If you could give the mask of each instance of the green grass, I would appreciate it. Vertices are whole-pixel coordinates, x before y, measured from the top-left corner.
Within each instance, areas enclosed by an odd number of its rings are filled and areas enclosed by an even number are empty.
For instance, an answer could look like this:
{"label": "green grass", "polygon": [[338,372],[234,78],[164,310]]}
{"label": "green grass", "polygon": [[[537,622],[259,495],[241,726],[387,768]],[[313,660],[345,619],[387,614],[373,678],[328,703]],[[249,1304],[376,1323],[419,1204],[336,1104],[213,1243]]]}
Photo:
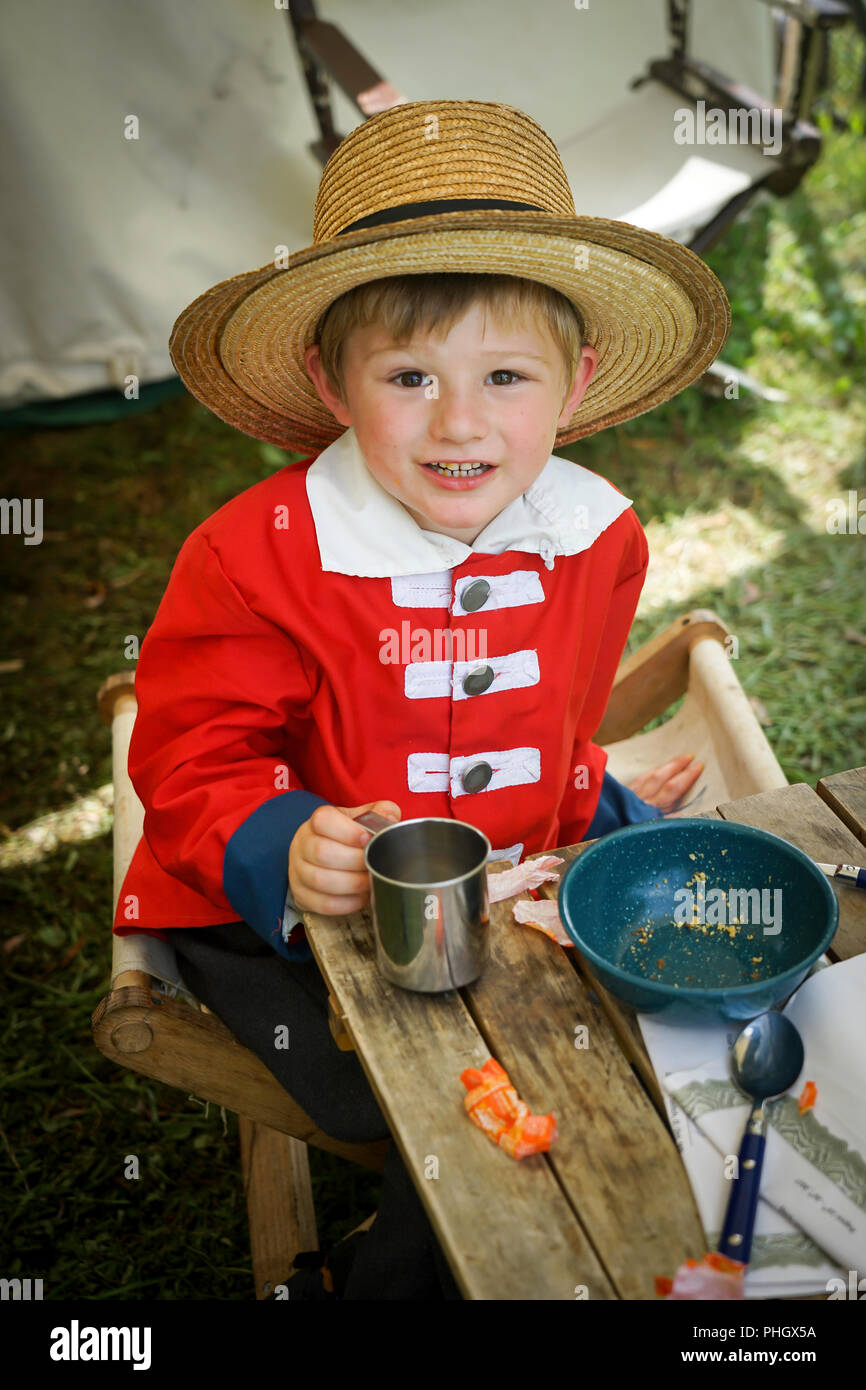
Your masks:
{"label": "green grass", "polygon": [[[706,257],[729,291],[735,322],[723,359],[790,393],[789,405],[771,405],[750,397],[713,401],[692,390],[647,415],[562,451],[615,481],[633,500],[650,538],[652,567],[632,636],[634,646],[688,607],[713,607],[738,637],[737,676],[769,720],[765,730],[790,781],[866,763],[864,538],[826,531],[828,499],[866,488],[866,155],[862,108],[852,106],[852,77],[864,45],[847,38],[852,58],[838,79],[835,106],[851,114],[847,133],[825,126],[825,154],[793,197],[761,200]],[[51,855],[0,874],[4,926],[0,1159],[2,1182],[0,1273],[45,1278],[45,1298],[253,1298],[252,1280],[235,1117],[111,1065],[92,1045],[89,1020],[110,975],[111,846],[106,836],[62,845]],[[95,713],[95,692],[105,676],[124,668],[127,636],[144,636],[185,535],[225,501],[279,467],[285,456],[228,428],[187,396],[115,424],[4,433],[6,495],[44,497],[45,540],[37,548],[3,537],[0,562],[5,599],[0,662],[20,660],[23,668],[2,674],[0,822],[9,833],[110,781],[109,735]],[[311,1159],[321,1242],[327,1246],[376,1208],[379,1186],[376,1177],[313,1149]],[[139,1180],[123,1177],[128,1154],[139,1159]]]}

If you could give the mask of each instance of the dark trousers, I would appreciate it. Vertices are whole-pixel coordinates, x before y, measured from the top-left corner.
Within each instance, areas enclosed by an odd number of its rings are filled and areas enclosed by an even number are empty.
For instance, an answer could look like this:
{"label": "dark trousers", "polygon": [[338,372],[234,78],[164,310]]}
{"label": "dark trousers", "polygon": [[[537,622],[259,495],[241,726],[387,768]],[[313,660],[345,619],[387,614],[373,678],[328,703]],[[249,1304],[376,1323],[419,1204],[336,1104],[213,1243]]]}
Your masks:
{"label": "dark trousers", "polygon": [[[362,1143],[390,1137],[390,1131],[355,1053],[339,1051],[328,1027],[327,988],[315,962],[288,962],[242,921],[209,927],[168,930],[185,982],[196,998],[214,1012],[241,1043],[255,1053],[321,1130],[339,1140]],[[384,1165],[381,1204],[366,1239],[360,1243],[344,1293],[344,1299],[419,1300],[460,1299],[459,1291],[395,1143],[391,1145]],[[276,1029],[281,1024],[289,1029],[289,1047],[275,1048]]]}

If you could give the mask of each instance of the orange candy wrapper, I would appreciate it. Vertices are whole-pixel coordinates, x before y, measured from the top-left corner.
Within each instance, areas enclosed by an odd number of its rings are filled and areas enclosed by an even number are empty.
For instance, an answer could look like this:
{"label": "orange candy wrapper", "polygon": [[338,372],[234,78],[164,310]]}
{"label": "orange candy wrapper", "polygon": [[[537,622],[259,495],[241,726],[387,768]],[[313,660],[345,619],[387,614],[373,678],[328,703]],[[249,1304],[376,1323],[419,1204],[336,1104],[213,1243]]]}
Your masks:
{"label": "orange candy wrapper", "polygon": [[817,1098],[817,1087],[813,1081],[807,1081],[801,1094],[798,1101],[798,1108],[800,1115],[813,1107]]}
{"label": "orange candy wrapper", "polygon": [[746,1265],[716,1252],[708,1252],[700,1261],[688,1259],[681,1265],[673,1279],[656,1275],[655,1286],[657,1296],[669,1301],[702,1300],[740,1300],[744,1298],[744,1277]]}
{"label": "orange candy wrapper", "polygon": [[528,1105],[519,1098],[506,1072],[495,1059],[490,1058],[481,1069],[467,1068],[460,1077],[468,1092],[463,1102],[469,1117],[495,1143],[516,1159],[548,1150],[558,1134],[553,1114],[538,1116],[530,1114]]}

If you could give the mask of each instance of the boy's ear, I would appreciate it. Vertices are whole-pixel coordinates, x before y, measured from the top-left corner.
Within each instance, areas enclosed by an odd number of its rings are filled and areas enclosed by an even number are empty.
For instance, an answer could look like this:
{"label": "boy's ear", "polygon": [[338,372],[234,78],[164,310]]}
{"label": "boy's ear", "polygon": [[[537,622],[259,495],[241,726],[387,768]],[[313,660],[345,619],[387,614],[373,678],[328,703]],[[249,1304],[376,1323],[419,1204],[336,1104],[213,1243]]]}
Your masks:
{"label": "boy's ear", "polygon": [[304,358],[307,372],[311,379],[321,400],[341,425],[351,426],[351,418],[347,407],[325,372],[320,359],[320,349],[318,344],[313,344],[305,350]]}
{"label": "boy's ear", "polygon": [[571,388],[563,403],[561,414],[557,422],[558,427],[564,427],[568,422],[585,394],[597,368],[599,357],[598,351],[593,347],[586,345],[581,350],[581,356]]}

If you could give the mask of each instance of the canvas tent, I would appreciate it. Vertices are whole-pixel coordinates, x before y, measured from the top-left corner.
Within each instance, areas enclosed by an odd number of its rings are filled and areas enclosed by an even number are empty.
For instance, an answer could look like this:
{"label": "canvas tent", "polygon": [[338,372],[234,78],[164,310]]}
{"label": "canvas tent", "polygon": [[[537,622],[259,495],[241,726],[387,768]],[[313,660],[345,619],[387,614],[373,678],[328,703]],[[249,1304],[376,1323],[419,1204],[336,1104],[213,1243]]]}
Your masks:
{"label": "canvas tent", "polygon": [[[319,133],[287,10],[258,0],[144,0],[129,6],[110,0],[69,0],[64,4],[6,0],[0,95],[7,138],[7,196],[2,205],[4,263],[0,349],[0,410],[121,388],[132,374],[144,385],[174,376],[167,345],[174,318],[194,297],[218,280],[273,260],[277,246],[297,250],[311,242],[312,213],[321,164],[310,148]],[[673,113],[686,99],[655,81],[629,87],[652,60],[670,52],[667,5],[661,0],[597,0],[573,6],[550,0],[528,7],[524,0],[441,0],[435,7],[398,0],[322,0],[316,12],[340,28],[408,100],[465,97],[502,101],[525,109],[551,134],[561,150],[579,212],[630,220],[687,242],[733,196],[764,178],[775,157],[756,144],[682,147],[672,139]],[[775,80],[773,13],[761,0],[693,0],[688,50],[771,99]],[[344,136],[365,117],[336,86],[331,101],[337,130]]]}

